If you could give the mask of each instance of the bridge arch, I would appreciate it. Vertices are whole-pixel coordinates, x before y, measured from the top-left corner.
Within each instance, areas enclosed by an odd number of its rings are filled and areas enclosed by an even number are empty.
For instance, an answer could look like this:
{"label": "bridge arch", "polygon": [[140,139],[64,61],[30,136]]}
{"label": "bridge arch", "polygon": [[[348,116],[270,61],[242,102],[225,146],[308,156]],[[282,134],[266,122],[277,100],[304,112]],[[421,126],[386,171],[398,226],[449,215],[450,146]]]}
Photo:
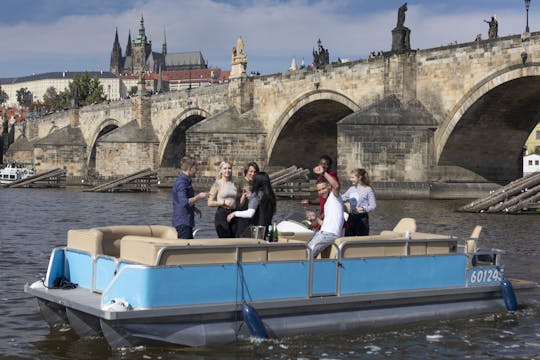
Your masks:
{"label": "bridge arch", "polygon": [[456,165],[470,171],[487,181],[506,182],[521,176],[522,148],[525,141],[534,127],[540,121],[540,103],[536,95],[540,92],[540,63],[529,63],[525,65],[517,64],[503,69],[490,75],[465,94],[450,112],[448,118],[440,125],[435,133],[435,159],[437,164],[443,166]]}
{"label": "bridge arch", "polygon": [[277,120],[268,137],[267,144],[267,157],[269,166],[280,166],[297,165],[303,167],[309,167],[325,152],[336,160],[337,156],[337,122],[350,113],[358,111],[360,107],[352,100],[344,95],[332,90],[317,90],[303,94],[290,103]]}
{"label": "bridge arch", "polygon": [[119,123],[117,119],[109,118],[101,122],[92,135],[91,140],[88,145],[92,145],[87,148],[87,172],[90,176],[94,173],[96,166],[96,147],[98,139],[108,133],[114,130],[119,127]]}
{"label": "bridge arch", "polygon": [[187,129],[211,115],[205,109],[197,108],[190,108],[183,111],[172,121],[159,145],[159,161],[160,167],[177,167],[180,157],[185,155],[185,133]]}

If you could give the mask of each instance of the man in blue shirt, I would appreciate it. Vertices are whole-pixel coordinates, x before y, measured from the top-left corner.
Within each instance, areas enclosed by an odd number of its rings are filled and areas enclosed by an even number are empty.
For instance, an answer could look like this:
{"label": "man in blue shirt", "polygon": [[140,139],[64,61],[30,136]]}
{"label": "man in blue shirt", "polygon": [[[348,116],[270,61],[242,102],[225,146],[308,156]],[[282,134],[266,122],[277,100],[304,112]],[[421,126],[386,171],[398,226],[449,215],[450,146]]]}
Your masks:
{"label": "man in blue shirt", "polygon": [[176,228],[178,234],[178,238],[189,239],[193,239],[193,229],[195,225],[194,218],[196,212],[201,215],[200,211],[195,206],[196,202],[207,197],[207,192],[201,192],[195,195],[192,185],[191,178],[195,177],[197,170],[197,163],[193,158],[186,156],[181,159],[181,168],[182,172],[178,177],[173,186],[172,192],[173,198],[173,205],[172,226]]}

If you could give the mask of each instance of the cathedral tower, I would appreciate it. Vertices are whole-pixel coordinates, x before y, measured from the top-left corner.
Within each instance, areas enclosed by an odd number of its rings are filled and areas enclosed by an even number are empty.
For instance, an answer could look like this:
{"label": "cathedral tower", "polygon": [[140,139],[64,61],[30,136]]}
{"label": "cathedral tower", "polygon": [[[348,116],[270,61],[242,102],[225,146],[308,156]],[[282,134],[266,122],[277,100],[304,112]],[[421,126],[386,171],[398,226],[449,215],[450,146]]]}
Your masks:
{"label": "cathedral tower", "polygon": [[148,57],[151,53],[151,41],[148,41],[147,37],[145,33],[144,23],[144,19],[142,15],[141,16],[140,25],[138,37],[136,39],[132,44],[132,51],[133,73],[138,73],[146,71],[146,61]]}
{"label": "cathedral tower", "polygon": [[115,74],[120,74],[123,70],[123,66],[122,51],[118,38],[118,32],[116,28],[115,35],[115,39],[113,44],[113,48],[111,53],[110,66],[110,71]]}

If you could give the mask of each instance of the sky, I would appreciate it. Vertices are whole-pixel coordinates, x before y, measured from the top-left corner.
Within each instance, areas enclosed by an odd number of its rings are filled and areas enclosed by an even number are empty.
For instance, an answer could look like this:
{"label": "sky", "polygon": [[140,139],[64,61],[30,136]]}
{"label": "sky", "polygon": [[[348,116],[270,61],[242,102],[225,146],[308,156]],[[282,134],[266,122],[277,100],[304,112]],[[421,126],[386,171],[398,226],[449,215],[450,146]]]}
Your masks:
{"label": "sky", "polygon": [[[125,0],[3,0],[0,15],[0,78],[15,77],[55,71],[108,71],[115,30],[117,29],[122,50],[125,51],[129,30],[134,39],[138,33],[140,17],[144,16],[146,34],[152,42],[154,51],[161,52],[164,32],[166,34],[168,53],[201,51],[210,66],[230,71],[231,51],[239,35],[244,39],[244,52],[248,57],[248,70],[268,74],[286,71],[294,57],[299,65],[303,58],[308,65],[312,60],[312,52],[319,38],[330,53],[330,60],[345,59],[355,60],[367,58],[371,51],[386,51],[391,49],[391,31],[397,24],[397,9],[406,1],[386,0]],[[472,41],[480,32],[487,39],[488,25],[484,21],[495,15],[499,23],[499,36],[518,34],[525,30],[526,12],[523,0],[421,0],[408,2],[405,24],[411,31],[411,48],[423,49],[441,46],[456,41],[460,43]],[[540,1],[531,0],[529,14],[530,32],[540,30]]]}

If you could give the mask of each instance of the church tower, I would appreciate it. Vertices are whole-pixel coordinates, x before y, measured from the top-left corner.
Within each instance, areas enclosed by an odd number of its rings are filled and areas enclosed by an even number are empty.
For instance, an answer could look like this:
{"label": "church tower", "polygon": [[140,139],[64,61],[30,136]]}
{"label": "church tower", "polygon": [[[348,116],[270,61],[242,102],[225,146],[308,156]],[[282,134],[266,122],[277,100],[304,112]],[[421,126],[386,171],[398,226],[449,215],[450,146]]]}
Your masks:
{"label": "church tower", "polygon": [[118,74],[122,73],[123,69],[122,52],[120,44],[118,38],[118,32],[116,28],[115,35],[115,39],[113,44],[113,48],[111,53],[110,66],[110,71],[113,73],[118,75]]}
{"label": "church tower", "polygon": [[165,29],[164,31],[164,38],[162,48],[162,53],[164,57],[167,53],[167,49],[166,36]]}
{"label": "church tower", "polygon": [[141,16],[140,25],[138,37],[136,39],[132,44],[133,73],[137,74],[146,71],[146,61],[148,57],[151,53],[151,42],[149,42],[145,33],[144,23],[144,19],[142,15]]}
{"label": "church tower", "polygon": [[131,31],[129,30],[127,43],[126,48],[125,57],[127,57],[132,56],[131,37]]}

